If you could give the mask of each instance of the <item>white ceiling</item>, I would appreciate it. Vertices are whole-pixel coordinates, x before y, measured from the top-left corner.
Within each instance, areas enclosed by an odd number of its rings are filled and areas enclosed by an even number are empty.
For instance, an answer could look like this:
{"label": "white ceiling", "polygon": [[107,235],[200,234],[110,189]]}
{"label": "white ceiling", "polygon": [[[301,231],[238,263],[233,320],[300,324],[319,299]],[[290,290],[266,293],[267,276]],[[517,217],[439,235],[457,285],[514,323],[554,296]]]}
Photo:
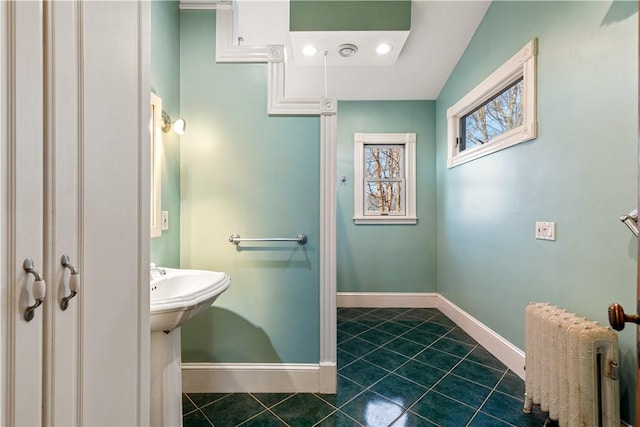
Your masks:
{"label": "white ceiling", "polygon": [[[324,56],[323,52],[327,52],[327,67],[355,67],[378,66],[393,66],[397,60],[411,31],[292,31],[290,34],[292,50],[290,55],[297,66],[324,66]],[[355,45],[358,49],[356,54],[350,57],[342,57],[336,53],[340,46],[347,43]],[[392,46],[391,51],[385,55],[378,55],[375,47],[384,42]],[[309,57],[302,54],[302,49],[309,44],[319,50],[316,55]]]}
{"label": "white ceiling", "polygon": [[[394,65],[390,66],[345,66],[338,64],[337,52],[327,52],[327,96],[341,100],[393,100],[436,99],[466,47],[490,4],[490,0],[455,1],[413,0],[412,5],[411,31]],[[287,56],[285,76],[285,90],[287,98],[315,98],[325,96],[325,77],[323,64],[298,66],[291,56],[293,51],[289,28],[289,0],[236,0],[236,14],[234,18],[234,38],[242,37],[242,44],[248,46],[285,45]]]}

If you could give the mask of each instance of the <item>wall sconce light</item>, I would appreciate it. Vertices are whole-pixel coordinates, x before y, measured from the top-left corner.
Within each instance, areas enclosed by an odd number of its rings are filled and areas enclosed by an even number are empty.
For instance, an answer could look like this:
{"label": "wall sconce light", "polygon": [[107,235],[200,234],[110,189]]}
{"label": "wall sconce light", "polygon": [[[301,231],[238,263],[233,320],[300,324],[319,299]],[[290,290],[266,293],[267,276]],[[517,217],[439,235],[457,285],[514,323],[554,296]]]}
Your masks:
{"label": "wall sconce light", "polygon": [[186,128],[186,124],[185,120],[180,118],[175,121],[172,121],[169,115],[163,110],[162,113],[162,124],[161,128],[163,132],[168,133],[173,129],[174,132],[179,135],[183,135]]}

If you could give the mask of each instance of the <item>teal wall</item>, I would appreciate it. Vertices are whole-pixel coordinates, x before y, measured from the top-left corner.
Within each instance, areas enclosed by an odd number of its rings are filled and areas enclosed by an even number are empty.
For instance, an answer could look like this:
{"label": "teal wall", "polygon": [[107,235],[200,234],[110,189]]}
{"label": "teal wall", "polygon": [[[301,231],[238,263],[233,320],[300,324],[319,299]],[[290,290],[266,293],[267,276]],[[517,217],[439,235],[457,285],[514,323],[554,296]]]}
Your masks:
{"label": "teal wall", "polygon": [[[436,205],[435,140],[435,101],[341,101],[338,105],[338,176],[346,176],[346,182],[338,182],[337,217],[337,288],[339,292],[436,292]],[[354,224],[354,147],[353,136],[355,132],[372,133],[416,133],[416,174],[418,223],[414,225],[393,225]]]}
{"label": "teal wall", "polygon": [[[607,325],[607,304],[620,301],[630,312],[635,306],[636,239],[617,219],[636,205],[637,143],[637,5],[633,2],[498,2],[493,3],[437,101],[340,102],[338,118],[338,175],[347,177],[346,184],[338,183],[338,290],[342,292],[438,292],[516,345],[523,349],[523,310],[528,301],[550,301]],[[163,190],[163,210],[170,203],[172,230],[152,242],[152,261],[174,266],[180,253],[182,267],[227,271],[233,283],[212,308],[183,326],[183,361],[188,362],[256,362],[317,363],[318,355],[319,118],[309,117],[269,117],[266,113],[266,64],[215,64],[215,11],[177,11],[176,3],[152,2],[152,87],[163,99],[167,112],[184,117],[190,126],[182,141],[165,141],[166,161],[180,161],[166,168],[169,196]],[[449,170],[446,166],[446,110],[535,36],[539,41],[538,72],[538,138]],[[414,132],[418,133],[418,225],[353,225],[353,132]],[[630,421],[634,412],[634,327],[620,332],[622,416]],[[294,235],[300,231],[309,234],[308,245],[231,246],[226,239],[234,232],[246,237]],[[534,240],[534,221],[556,221],[556,242]],[[394,277],[382,275],[378,256],[393,253]],[[381,241],[382,253],[369,250]]]}
{"label": "teal wall", "polygon": [[[438,235],[438,292],[519,347],[524,348],[524,306],[531,301],[548,301],[607,325],[607,304],[618,301],[633,313],[635,306],[637,240],[617,218],[636,207],[637,175],[637,4],[633,2],[499,2],[492,4],[437,101]],[[446,110],[535,36],[539,42],[537,90],[539,135],[536,139],[451,169],[446,168]],[[635,328],[630,327],[619,334],[622,369],[621,393],[623,419],[630,420],[634,411]],[[534,239],[534,221],[556,221],[557,241],[543,241]]]}
{"label": "teal wall", "polygon": [[[163,108],[174,120],[180,116],[180,21],[178,1],[153,0],[151,4],[151,91],[162,98]],[[151,239],[150,249],[151,253],[150,260],[158,265],[173,267],[180,267],[180,137],[173,132],[162,134],[163,141],[162,174],[162,190],[161,199],[162,211],[169,211],[169,230],[163,231],[161,237]]]}
{"label": "teal wall", "polygon": [[[267,112],[267,64],[216,64],[215,59],[215,11],[196,11],[182,10],[181,15],[181,113],[190,125],[181,142],[181,259],[182,267],[224,271],[232,277],[231,286],[208,311],[188,322],[182,329],[183,362],[254,362],[319,363],[319,282],[318,259],[319,221],[319,147],[320,121],[318,117],[268,117]],[[245,237],[293,237],[298,233],[306,233],[309,241],[304,247],[295,243],[243,244],[237,248],[227,241],[233,232]]]}

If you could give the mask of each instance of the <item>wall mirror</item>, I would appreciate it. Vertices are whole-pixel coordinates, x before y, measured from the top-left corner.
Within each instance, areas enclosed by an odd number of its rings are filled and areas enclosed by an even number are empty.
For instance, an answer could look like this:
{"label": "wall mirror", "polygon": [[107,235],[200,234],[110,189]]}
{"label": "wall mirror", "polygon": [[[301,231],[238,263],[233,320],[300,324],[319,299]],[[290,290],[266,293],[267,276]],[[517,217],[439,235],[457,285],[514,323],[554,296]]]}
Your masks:
{"label": "wall mirror", "polygon": [[161,130],[162,122],[162,98],[151,92],[151,103],[150,150],[150,183],[151,187],[150,192],[150,224],[151,222],[150,237],[152,238],[161,236],[161,163],[162,141],[162,134]]}

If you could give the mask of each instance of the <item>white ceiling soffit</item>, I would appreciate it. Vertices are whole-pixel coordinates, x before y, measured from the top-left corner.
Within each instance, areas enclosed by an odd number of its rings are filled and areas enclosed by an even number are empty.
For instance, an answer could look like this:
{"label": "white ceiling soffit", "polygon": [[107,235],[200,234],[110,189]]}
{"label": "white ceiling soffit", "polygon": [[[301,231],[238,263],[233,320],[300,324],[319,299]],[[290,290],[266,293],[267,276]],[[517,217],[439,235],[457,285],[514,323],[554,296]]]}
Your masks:
{"label": "white ceiling soffit", "polygon": [[[409,35],[409,31],[292,31],[290,35],[292,48],[291,55],[296,66],[306,67],[311,66],[324,66],[324,52],[326,52],[328,67],[366,67],[391,66],[395,64]],[[352,57],[344,57],[338,54],[339,46],[349,43],[357,46],[357,51]],[[376,53],[376,47],[382,43],[386,43],[392,48],[387,54],[381,55]],[[302,52],[305,46],[314,46],[318,52],[312,56],[305,56]]]}
{"label": "white ceiling soffit", "polygon": [[[289,34],[289,0],[235,0],[234,41],[247,46],[285,45],[286,55],[285,84],[286,98],[317,98],[326,96],[342,100],[395,100],[436,99],[481,21],[491,1],[487,0],[452,1],[413,0],[411,29],[405,43],[395,61],[385,66],[366,64],[366,44],[374,41],[362,41],[357,54],[350,58],[339,58],[333,45],[345,43],[358,44],[355,39],[346,38],[340,42],[338,31],[334,39],[327,39],[327,46],[309,63],[297,63],[292,54],[302,42]],[[322,52],[327,49],[327,75],[325,80]],[[355,65],[349,61],[359,59],[360,63]],[[367,59],[380,60],[379,56]]]}

